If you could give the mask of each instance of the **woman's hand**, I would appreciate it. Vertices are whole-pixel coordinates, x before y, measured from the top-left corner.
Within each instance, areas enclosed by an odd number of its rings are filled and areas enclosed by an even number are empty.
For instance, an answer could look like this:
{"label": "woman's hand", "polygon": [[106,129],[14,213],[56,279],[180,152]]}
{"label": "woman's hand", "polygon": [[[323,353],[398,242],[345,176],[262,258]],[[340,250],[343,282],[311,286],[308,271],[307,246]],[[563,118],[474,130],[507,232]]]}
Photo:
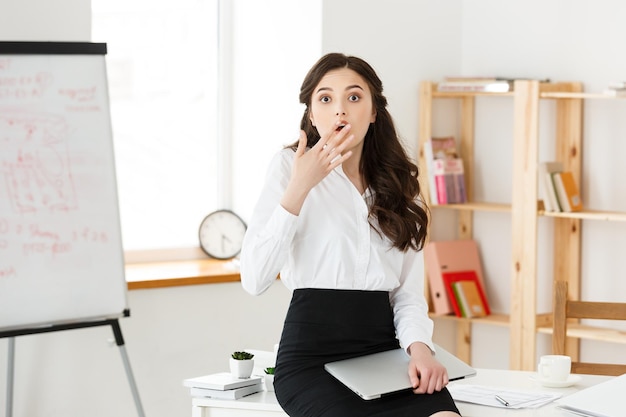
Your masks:
{"label": "woman's hand", "polygon": [[298,215],[308,193],[314,187],[338,166],[344,162],[352,155],[351,151],[344,152],[354,138],[350,133],[351,127],[348,123],[342,130],[335,131],[328,137],[323,137],[310,149],[306,151],[307,138],[303,130],[300,134],[299,143],[296,152],[290,180],[280,204],[292,214]]}
{"label": "woman's hand", "polygon": [[440,391],[449,383],[447,371],[445,368],[435,357],[428,346],[420,342],[414,342],[409,346],[410,358],[408,373],[413,389],[413,393],[420,394],[426,393],[431,394],[436,391]]}

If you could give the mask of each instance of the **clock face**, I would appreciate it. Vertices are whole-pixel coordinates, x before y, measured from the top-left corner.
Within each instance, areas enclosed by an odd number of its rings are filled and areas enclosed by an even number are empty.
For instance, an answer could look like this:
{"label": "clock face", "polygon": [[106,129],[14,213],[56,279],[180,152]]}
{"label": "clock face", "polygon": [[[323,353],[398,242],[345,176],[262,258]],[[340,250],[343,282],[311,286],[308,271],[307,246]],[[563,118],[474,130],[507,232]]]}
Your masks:
{"label": "clock face", "polygon": [[207,215],[201,223],[199,230],[199,239],[202,250],[211,257],[217,259],[230,259],[238,255],[241,250],[243,241],[247,226],[243,220],[236,214],[229,210],[218,210]]}

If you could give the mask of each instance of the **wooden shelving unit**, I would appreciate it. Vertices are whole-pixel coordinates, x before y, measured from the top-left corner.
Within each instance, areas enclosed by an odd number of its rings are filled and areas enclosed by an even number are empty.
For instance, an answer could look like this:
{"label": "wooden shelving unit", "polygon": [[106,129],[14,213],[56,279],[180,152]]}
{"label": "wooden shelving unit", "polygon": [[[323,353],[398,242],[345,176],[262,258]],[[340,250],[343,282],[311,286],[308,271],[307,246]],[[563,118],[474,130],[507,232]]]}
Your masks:
{"label": "wooden shelving unit", "polygon": [[[468,204],[433,206],[433,217],[439,209],[457,210],[457,239],[471,239],[473,234],[473,213],[481,211],[509,212],[511,216],[512,248],[510,263],[511,284],[510,315],[495,314],[487,318],[474,319],[434,316],[438,319],[455,320],[457,327],[457,354],[468,362],[471,354],[471,325],[478,322],[491,325],[508,326],[510,333],[510,369],[533,370],[536,366],[536,339],[538,333],[551,333],[551,313],[537,314],[537,274],[538,218],[542,216],[550,217],[554,223],[554,261],[553,280],[568,280],[571,298],[580,298],[581,229],[583,220],[626,221],[626,212],[586,211],[571,213],[544,212],[538,198],[539,104],[541,100],[556,100],[554,145],[556,160],[561,161],[565,169],[573,172],[576,182],[581,185],[581,158],[583,101],[589,99],[621,99],[599,94],[582,93],[582,84],[578,82],[542,83],[535,81],[516,81],[512,93],[470,93],[438,92],[436,83],[426,81],[421,84],[420,103],[419,161],[422,168],[420,173],[425,199],[429,197],[427,174],[422,145],[432,136],[433,101],[439,99],[451,99],[460,101],[460,133],[457,137],[461,155],[464,159]],[[513,131],[512,192],[510,205],[473,201],[474,165],[474,131],[475,99],[480,96],[509,97],[513,100]],[[568,335],[572,337],[568,345],[568,352],[575,360],[578,356],[578,338],[583,338],[626,343],[626,332],[581,325],[572,327]]]}

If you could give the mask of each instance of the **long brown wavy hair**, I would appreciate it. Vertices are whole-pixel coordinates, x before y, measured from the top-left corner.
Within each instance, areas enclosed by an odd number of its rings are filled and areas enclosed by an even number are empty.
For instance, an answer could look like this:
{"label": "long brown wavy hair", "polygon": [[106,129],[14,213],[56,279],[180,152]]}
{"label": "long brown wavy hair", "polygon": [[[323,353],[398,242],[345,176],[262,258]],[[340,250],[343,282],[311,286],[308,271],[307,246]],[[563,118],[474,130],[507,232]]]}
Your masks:
{"label": "long brown wavy hair", "polygon": [[[376,114],[376,120],[370,126],[364,140],[364,145],[360,165],[361,174],[367,185],[373,190],[374,200],[369,211],[370,216],[376,218],[381,232],[391,240],[394,246],[403,251],[409,248],[421,250],[425,243],[429,221],[428,210],[423,200],[419,199],[420,187],[418,180],[418,168],[408,157],[399,139],[392,119],[387,109],[387,100],[383,93],[382,82],[370,65],[360,58],[337,53],[331,53],[320,58],[307,74],[301,86],[299,98],[300,102],[306,106],[300,126],[307,136],[307,147],[313,147],[320,138],[318,131],[311,123],[309,114],[313,91],[325,75],[330,71],[343,68],[351,69],[360,75],[369,85]],[[287,146],[295,150],[298,143]]]}

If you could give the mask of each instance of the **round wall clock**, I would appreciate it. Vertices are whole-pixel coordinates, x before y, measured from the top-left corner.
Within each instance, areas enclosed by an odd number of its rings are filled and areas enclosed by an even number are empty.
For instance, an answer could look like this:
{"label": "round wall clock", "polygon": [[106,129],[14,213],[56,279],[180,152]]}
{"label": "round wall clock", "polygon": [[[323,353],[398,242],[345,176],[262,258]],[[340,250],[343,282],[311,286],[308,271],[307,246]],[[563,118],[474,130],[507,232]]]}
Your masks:
{"label": "round wall clock", "polygon": [[201,249],[212,258],[224,260],[233,258],[239,254],[241,250],[244,237],[247,227],[244,221],[233,211],[224,209],[215,211],[207,215],[202,221],[199,228],[199,240]]}

